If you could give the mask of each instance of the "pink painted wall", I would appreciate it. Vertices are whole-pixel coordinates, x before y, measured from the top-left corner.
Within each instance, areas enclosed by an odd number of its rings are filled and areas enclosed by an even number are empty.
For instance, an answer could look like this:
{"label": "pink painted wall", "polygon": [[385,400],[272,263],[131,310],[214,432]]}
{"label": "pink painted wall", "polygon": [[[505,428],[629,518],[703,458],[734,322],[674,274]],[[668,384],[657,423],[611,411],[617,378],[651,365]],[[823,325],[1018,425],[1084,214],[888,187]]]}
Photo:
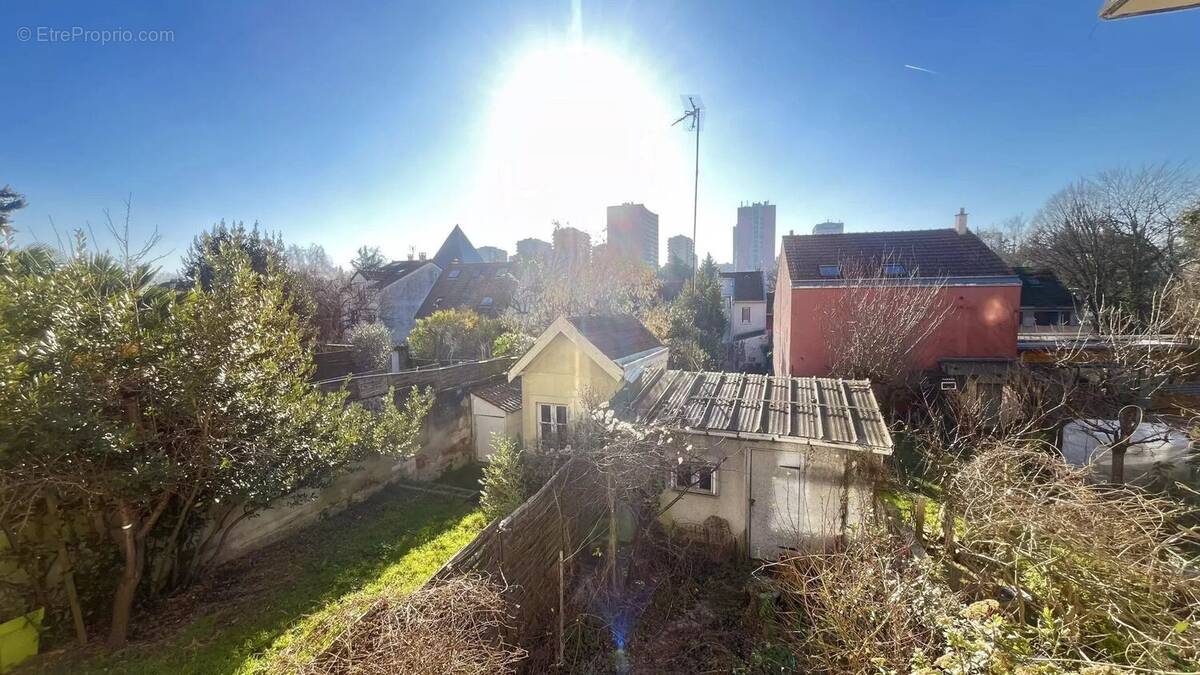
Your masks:
{"label": "pink painted wall", "polygon": [[[1017,358],[1016,342],[1019,319],[1020,285],[1008,286],[951,286],[941,290],[943,296],[954,308],[916,356],[915,369],[936,368],[941,358]],[[780,290],[776,296],[774,336],[774,365],[776,373],[800,376],[824,376],[828,374],[829,358],[824,328],[825,307],[837,302],[844,290],[834,287],[800,288],[785,292],[787,282],[781,273]]]}

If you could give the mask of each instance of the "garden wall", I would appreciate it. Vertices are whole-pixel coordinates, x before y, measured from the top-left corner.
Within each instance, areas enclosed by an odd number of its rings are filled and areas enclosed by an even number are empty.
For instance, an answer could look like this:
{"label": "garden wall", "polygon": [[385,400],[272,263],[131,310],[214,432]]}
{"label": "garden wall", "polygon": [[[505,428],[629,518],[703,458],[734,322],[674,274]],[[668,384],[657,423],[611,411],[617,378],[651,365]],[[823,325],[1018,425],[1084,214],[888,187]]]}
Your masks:
{"label": "garden wall", "polygon": [[279,500],[278,504],[240,522],[233,526],[216,561],[222,562],[230,560],[280,540],[320,518],[339,512],[351,504],[363,501],[388,484],[397,480],[434,480],[448,470],[459,467],[471,461],[473,453],[469,392],[457,388],[440,392],[423,426],[421,448],[412,456],[403,460],[382,456],[369,458],[338,477],[326,487]]}

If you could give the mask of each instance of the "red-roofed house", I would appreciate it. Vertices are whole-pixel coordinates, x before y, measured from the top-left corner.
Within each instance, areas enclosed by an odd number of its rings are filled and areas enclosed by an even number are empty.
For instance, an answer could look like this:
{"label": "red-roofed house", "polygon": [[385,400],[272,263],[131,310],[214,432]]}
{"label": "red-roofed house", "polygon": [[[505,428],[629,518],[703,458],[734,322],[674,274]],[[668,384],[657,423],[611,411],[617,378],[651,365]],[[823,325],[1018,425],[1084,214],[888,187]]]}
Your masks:
{"label": "red-roofed house", "polygon": [[829,337],[822,320],[827,307],[845,297],[851,282],[841,275],[848,260],[882,265],[882,277],[894,276],[897,284],[944,284],[940,294],[951,308],[944,320],[913,357],[914,370],[937,369],[945,360],[984,361],[1016,358],[1021,290],[1021,279],[984,242],[966,228],[966,214],[961,212],[955,228],[903,231],[783,236],[774,309],[774,373],[801,376],[827,376],[831,360]]}

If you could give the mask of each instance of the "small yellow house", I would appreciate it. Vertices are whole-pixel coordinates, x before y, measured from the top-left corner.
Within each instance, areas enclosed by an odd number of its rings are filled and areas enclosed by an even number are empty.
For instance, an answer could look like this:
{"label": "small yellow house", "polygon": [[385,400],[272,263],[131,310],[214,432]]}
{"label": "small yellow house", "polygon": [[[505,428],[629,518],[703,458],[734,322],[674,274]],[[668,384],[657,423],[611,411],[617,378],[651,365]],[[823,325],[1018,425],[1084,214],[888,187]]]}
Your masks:
{"label": "small yellow house", "polygon": [[531,448],[557,444],[566,432],[568,425],[582,413],[585,401],[605,402],[627,382],[635,381],[648,368],[666,368],[669,351],[637,318],[624,315],[580,317],[560,317],[540,336],[533,346],[509,371],[508,378],[511,383],[520,378],[522,408],[521,417],[521,435],[525,446]]}

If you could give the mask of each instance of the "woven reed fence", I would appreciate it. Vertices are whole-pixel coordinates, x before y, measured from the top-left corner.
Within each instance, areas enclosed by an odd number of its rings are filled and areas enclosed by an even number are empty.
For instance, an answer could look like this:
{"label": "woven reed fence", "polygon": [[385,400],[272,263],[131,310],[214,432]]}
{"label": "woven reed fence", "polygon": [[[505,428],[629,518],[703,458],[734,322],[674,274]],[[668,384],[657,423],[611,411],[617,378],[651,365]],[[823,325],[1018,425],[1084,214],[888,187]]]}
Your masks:
{"label": "woven reed fence", "polygon": [[[430,582],[468,572],[480,572],[507,586],[506,597],[518,627],[517,642],[526,645],[553,633],[559,609],[560,584],[569,587],[574,553],[585,551],[589,542],[604,534],[607,521],[606,499],[603,482],[592,465],[582,460],[572,459],[562,466],[544,486],[506,518],[494,521],[453,557],[433,577]],[[565,563],[560,567],[560,552]]]}

